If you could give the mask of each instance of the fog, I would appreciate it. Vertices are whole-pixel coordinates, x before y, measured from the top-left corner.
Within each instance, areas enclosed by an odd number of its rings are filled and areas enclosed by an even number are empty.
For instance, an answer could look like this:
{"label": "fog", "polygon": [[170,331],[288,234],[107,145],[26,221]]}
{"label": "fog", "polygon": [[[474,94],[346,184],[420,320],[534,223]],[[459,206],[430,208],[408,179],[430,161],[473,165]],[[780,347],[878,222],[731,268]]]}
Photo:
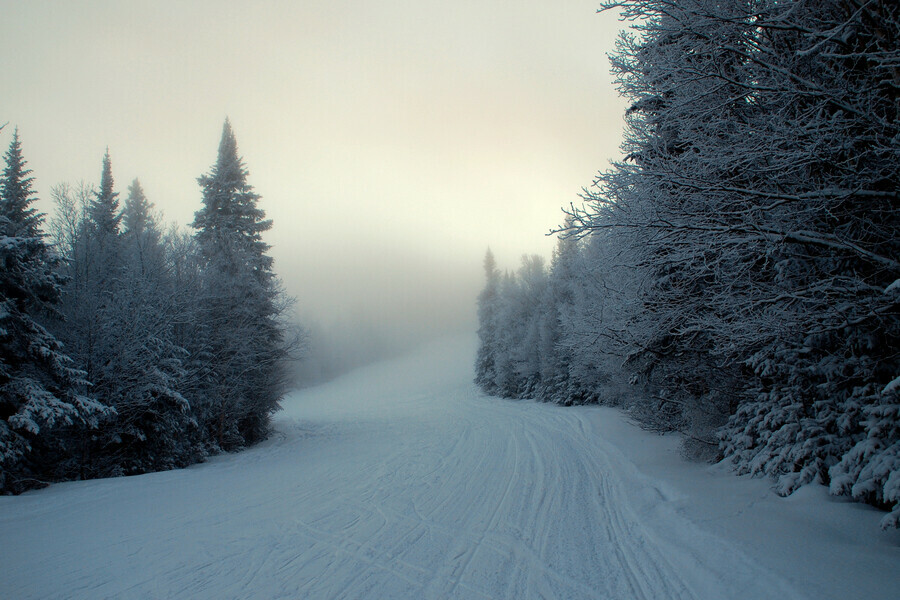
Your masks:
{"label": "fog", "polygon": [[167,219],[187,226],[201,202],[196,179],[213,164],[223,119],[229,116],[261,205],[275,225],[266,238],[287,292],[297,299],[297,317],[344,358],[396,349],[433,336],[475,328],[474,301],[482,282],[481,260],[489,245],[503,267],[515,268],[522,253],[550,254],[555,241],[545,234],[561,221],[560,207],[577,201],[580,190],[619,153],[623,106],[610,79],[606,56],[621,25],[613,14],[596,14],[597,0],[546,1],[464,0],[458,2],[314,0],[302,2],[0,2],[6,31],[0,40],[4,94],[0,123],[18,126],[44,212],[51,212],[49,188],[58,182],[98,182],[102,155],[108,146],[119,193],[136,177]]}

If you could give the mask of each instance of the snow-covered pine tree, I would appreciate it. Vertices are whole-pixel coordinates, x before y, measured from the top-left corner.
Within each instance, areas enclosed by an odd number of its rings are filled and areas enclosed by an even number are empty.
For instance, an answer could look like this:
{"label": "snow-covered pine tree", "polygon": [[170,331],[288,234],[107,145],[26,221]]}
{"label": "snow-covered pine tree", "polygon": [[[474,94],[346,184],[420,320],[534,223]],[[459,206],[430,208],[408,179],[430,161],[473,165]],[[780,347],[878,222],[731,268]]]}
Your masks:
{"label": "snow-covered pine tree", "polygon": [[[548,279],[543,257],[536,255],[526,255],[522,257],[522,264],[517,274],[505,273],[502,279],[496,270],[492,255],[485,265],[488,278],[487,294],[482,295],[486,301],[496,289],[496,296],[490,303],[490,311],[482,311],[485,323],[493,322],[492,334],[484,339],[494,340],[489,344],[492,371],[487,369],[482,371],[483,375],[493,374],[493,380],[485,379],[480,385],[485,391],[507,398],[535,397],[540,391],[541,377],[541,312]],[[479,360],[488,358],[487,354],[479,356]]]}
{"label": "snow-covered pine tree", "polygon": [[890,511],[881,521],[882,528],[900,528],[900,376],[882,388],[871,386],[865,392],[870,398],[863,408],[861,418],[864,428],[864,433],[850,451],[843,455],[840,462],[830,469],[830,490],[837,495],[847,495],[862,501],[880,506]]}
{"label": "snow-covered pine tree", "polygon": [[17,130],[5,155],[6,165],[0,185],[0,492],[18,492],[42,483],[65,448],[59,448],[53,438],[54,429],[65,427],[72,429],[96,427],[100,421],[113,415],[114,411],[84,394],[88,385],[83,371],[77,369],[58,341],[39,322],[41,315],[45,318],[55,314],[60,295],[60,280],[55,268],[59,261],[46,244],[41,227],[43,217],[32,205],[35,199],[31,174],[23,157]]}
{"label": "snow-covered pine tree", "polygon": [[119,209],[118,193],[114,189],[115,182],[112,173],[110,153],[108,147],[103,158],[100,184],[99,188],[95,193],[95,198],[89,208],[89,216],[96,229],[103,235],[104,241],[116,239],[120,231],[122,216]]}
{"label": "snow-covered pine tree", "polygon": [[2,197],[3,215],[8,221],[5,225],[5,233],[16,237],[33,238],[43,238],[41,227],[43,217],[32,204],[35,199],[35,194],[32,188],[33,178],[22,153],[22,149],[17,127],[8,150],[4,156],[6,164],[0,184],[0,199]]}
{"label": "snow-covered pine tree", "polygon": [[516,395],[523,398],[534,398],[539,395],[542,382],[541,377],[541,327],[545,296],[547,292],[549,280],[544,257],[537,255],[524,255],[516,279],[518,285],[515,293],[506,306],[507,310],[506,317],[510,325],[512,356],[519,388]]}
{"label": "snow-covered pine tree", "polygon": [[210,356],[210,367],[206,375],[206,404],[203,417],[211,443],[223,448],[233,448],[259,441],[267,436],[270,415],[277,407],[286,382],[284,364],[286,352],[283,330],[278,320],[282,307],[277,279],[272,270],[272,259],[267,253],[269,246],[262,239],[262,233],[272,227],[257,204],[259,197],[247,181],[248,173],[240,156],[230,122],[226,118],[215,164],[208,173],[198,179],[203,194],[203,207],[196,213],[193,225],[203,261],[202,335],[203,351]]}
{"label": "snow-covered pine tree", "polygon": [[488,249],[484,257],[485,286],[479,295],[477,305],[479,324],[478,334],[479,344],[477,351],[475,369],[475,383],[488,394],[495,393],[496,370],[495,365],[497,350],[499,296],[500,288],[500,276],[493,253]]}
{"label": "snow-covered pine tree", "polygon": [[122,232],[118,242],[122,255],[114,292],[99,313],[105,346],[111,351],[104,361],[105,382],[104,389],[109,403],[116,407],[120,418],[103,429],[95,462],[97,471],[104,474],[131,474],[183,466],[196,460],[197,454],[194,444],[196,423],[190,411],[190,405],[181,390],[186,374],[183,364],[187,357],[187,351],[175,343],[175,323],[184,315],[179,313],[176,299],[180,293],[166,262],[161,233],[152,212],[153,206],[147,199],[137,179],[133,181],[121,215]]}
{"label": "snow-covered pine tree", "polygon": [[162,233],[152,212],[153,206],[146,197],[140,182],[136,177],[128,188],[128,192],[122,212],[123,242],[130,260],[134,263],[132,269],[136,268],[139,273],[143,275],[163,268],[162,263],[164,259],[163,248],[161,241]]}
{"label": "snow-covered pine tree", "polygon": [[[189,431],[193,426],[188,404],[179,389],[185,351],[172,342],[174,322],[178,317],[170,308],[176,294],[168,272],[160,232],[151,215],[151,207],[138,183],[132,187],[125,209],[120,213],[108,149],[103,158],[100,187],[89,194],[63,186],[54,191],[61,214],[57,214],[62,249],[67,252],[65,268],[71,279],[64,291],[63,311],[66,320],[55,325],[78,363],[84,366],[93,385],[92,392],[100,401],[116,409],[118,418],[107,422],[88,439],[69,440],[82,448],[77,467],[80,478],[138,473],[186,464],[193,460]],[[130,228],[121,229],[125,218]]]}
{"label": "snow-covered pine tree", "polygon": [[538,393],[542,400],[563,404],[581,403],[579,399],[573,398],[571,392],[570,370],[572,359],[572,346],[563,343],[565,322],[574,304],[574,287],[577,277],[575,270],[580,262],[580,251],[579,240],[573,236],[561,236],[558,240],[551,262],[546,291],[542,300],[539,319],[539,353],[541,386]]}
{"label": "snow-covered pine tree", "polygon": [[[108,148],[103,157],[100,188],[92,191],[89,196],[80,198],[86,205],[74,209],[70,231],[64,244],[68,252],[64,271],[69,280],[64,290],[62,309],[66,324],[58,326],[58,334],[66,344],[76,362],[87,371],[88,378],[94,385],[94,394],[101,399],[111,399],[117,373],[111,372],[109,360],[116,355],[112,347],[112,337],[116,334],[115,327],[103,317],[121,286],[125,259],[120,236],[121,213],[119,209],[118,194],[115,190]],[[75,198],[57,198],[57,202],[65,201],[74,206]]]}
{"label": "snow-covered pine tree", "polygon": [[115,182],[113,177],[109,149],[107,148],[103,158],[100,184],[87,208],[86,237],[88,257],[85,266],[89,271],[89,282],[95,293],[104,297],[110,296],[119,284],[120,271],[123,267],[123,259],[121,239],[121,227],[122,215],[118,201],[119,194],[114,189]]}
{"label": "snow-covered pine tree", "polygon": [[633,407],[636,394],[626,389],[628,378],[623,371],[623,362],[635,348],[634,320],[641,307],[637,301],[641,280],[636,276],[634,241],[627,230],[607,229],[595,231],[585,239],[574,238],[569,220],[563,227],[566,236],[555,255],[551,271],[551,285],[564,291],[556,293],[555,305],[560,325],[557,354],[565,358],[567,381],[561,396],[553,401],[569,404],[599,403]]}

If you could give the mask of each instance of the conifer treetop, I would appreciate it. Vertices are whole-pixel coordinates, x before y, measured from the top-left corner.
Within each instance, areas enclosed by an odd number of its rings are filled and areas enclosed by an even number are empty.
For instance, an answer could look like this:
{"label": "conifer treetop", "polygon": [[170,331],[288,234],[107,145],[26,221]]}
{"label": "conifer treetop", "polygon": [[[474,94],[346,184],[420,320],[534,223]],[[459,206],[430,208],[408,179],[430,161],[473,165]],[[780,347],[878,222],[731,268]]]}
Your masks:
{"label": "conifer treetop", "polygon": [[119,227],[122,216],[119,210],[118,193],[114,191],[114,181],[111,168],[111,161],[108,147],[104,156],[99,192],[95,192],[95,198],[90,207],[90,217],[99,231],[111,235],[118,235]]}
{"label": "conifer treetop", "polygon": [[40,227],[43,220],[43,215],[30,205],[36,199],[32,186],[34,178],[30,176],[33,170],[27,168],[27,162],[23,157],[20,139],[16,127],[8,150],[5,154],[6,165],[0,183],[0,216],[4,217],[9,220],[3,225],[4,233],[12,237],[42,237]]}
{"label": "conifer treetop", "polygon": [[271,228],[272,221],[265,219],[265,212],[256,205],[260,197],[247,181],[248,172],[238,152],[236,140],[230,121],[226,118],[218,151],[217,159],[209,173],[197,178],[203,193],[203,206],[196,214],[192,227],[198,230],[197,238],[207,255],[217,252],[216,248],[224,245],[239,247],[257,257],[254,262],[262,261],[262,269],[268,269],[272,260],[264,254],[270,247],[262,241],[261,233]]}
{"label": "conifer treetop", "polygon": [[129,186],[124,208],[122,214],[122,223],[126,232],[140,233],[149,227],[155,225],[151,210],[152,206],[146,196],[138,178],[135,178]]}

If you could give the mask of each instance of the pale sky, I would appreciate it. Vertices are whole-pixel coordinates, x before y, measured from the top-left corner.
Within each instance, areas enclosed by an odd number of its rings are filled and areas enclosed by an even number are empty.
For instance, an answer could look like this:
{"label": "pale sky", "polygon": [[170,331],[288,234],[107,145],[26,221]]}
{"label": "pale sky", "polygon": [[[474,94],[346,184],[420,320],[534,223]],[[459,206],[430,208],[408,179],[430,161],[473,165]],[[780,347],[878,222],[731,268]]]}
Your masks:
{"label": "pale sky", "polygon": [[276,270],[306,318],[323,322],[363,318],[440,331],[474,327],[474,299],[482,284],[481,260],[490,245],[502,267],[516,268],[522,253],[550,254],[555,240],[543,235],[562,220],[561,212],[610,160],[618,157],[624,107],[613,86],[606,57],[622,24],[611,14],[595,14],[599,0],[312,0],[276,2],[184,1],[1,1],[0,78],[3,82],[0,143],[6,149],[12,129],[18,125],[26,158],[34,172],[43,211],[49,211],[49,188],[59,182],[98,182],[104,150],[109,147],[118,191],[123,199],[131,179],[139,177],[149,199],[171,220],[187,226],[201,202],[196,179],[213,165],[224,118],[229,117],[262,207],[275,224],[267,236]]}

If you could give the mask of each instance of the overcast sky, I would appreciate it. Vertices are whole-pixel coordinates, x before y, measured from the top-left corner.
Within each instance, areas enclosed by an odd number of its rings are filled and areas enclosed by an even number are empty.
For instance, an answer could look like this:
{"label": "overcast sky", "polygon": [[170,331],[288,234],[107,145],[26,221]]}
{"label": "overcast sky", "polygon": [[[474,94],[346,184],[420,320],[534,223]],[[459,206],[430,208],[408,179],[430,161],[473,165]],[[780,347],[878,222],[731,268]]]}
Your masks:
{"label": "overcast sky", "polygon": [[117,188],[123,199],[129,182],[138,176],[150,200],[170,219],[186,226],[201,203],[196,179],[213,164],[224,118],[229,117],[262,207],[275,224],[268,236],[278,273],[306,317],[327,323],[339,319],[408,320],[413,328],[432,322],[436,331],[474,326],[474,299],[482,283],[481,260],[489,245],[503,267],[516,267],[522,253],[550,254],[555,241],[543,234],[561,221],[560,207],[578,199],[577,193],[618,154],[624,106],[612,85],[607,58],[621,24],[613,14],[596,14],[598,0],[349,0],[164,2],[0,0],[3,28],[0,38],[0,123],[10,122],[0,137],[4,149],[16,124],[46,212],[51,185],[61,182],[98,182],[104,148],[109,147]]}

